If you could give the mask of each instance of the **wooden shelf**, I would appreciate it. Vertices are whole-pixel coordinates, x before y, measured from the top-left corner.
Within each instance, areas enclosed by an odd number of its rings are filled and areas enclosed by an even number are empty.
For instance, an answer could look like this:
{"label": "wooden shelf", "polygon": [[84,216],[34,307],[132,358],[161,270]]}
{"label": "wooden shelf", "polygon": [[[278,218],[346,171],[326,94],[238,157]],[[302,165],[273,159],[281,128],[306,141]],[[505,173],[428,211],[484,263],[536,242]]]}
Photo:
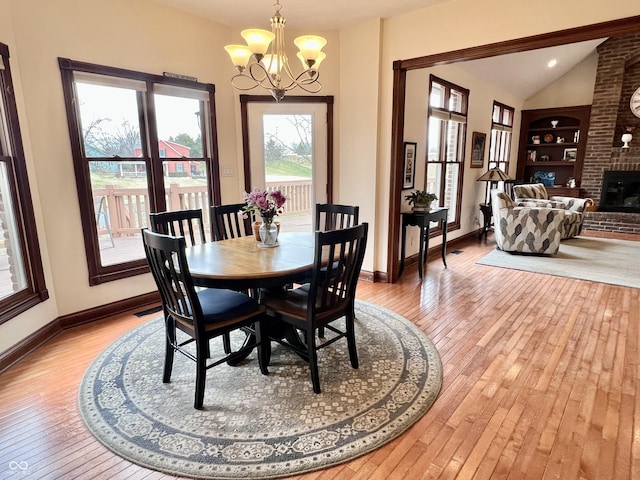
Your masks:
{"label": "wooden shelf", "polygon": [[[526,183],[536,181],[537,172],[551,173],[555,174],[555,186],[565,188],[570,178],[575,179],[577,186],[580,187],[590,113],[590,105],[583,106],[527,110],[522,111],[518,157],[517,180]],[[574,149],[575,155],[575,160],[563,160],[566,156],[565,149]],[[553,136],[553,140],[547,142],[543,141],[545,136]],[[552,127],[552,120],[557,121],[556,129]],[[539,143],[533,143],[534,138],[539,139]],[[543,156],[550,160],[540,160]],[[558,143],[559,138],[565,140]]]}

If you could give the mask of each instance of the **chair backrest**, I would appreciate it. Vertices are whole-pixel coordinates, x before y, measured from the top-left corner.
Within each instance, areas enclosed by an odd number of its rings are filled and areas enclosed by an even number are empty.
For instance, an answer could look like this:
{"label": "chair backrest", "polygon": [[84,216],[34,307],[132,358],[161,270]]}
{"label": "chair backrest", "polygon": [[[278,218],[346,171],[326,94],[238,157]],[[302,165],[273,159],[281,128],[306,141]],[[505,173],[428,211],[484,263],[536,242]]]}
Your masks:
{"label": "chair backrest", "polygon": [[[246,203],[239,203],[235,204],[230,204],[226,205],[212,206],[210,211],[212,240],[216,241],[239,237],[247,236],[252,234],[252,219],[250,214],[241,212]],[[242,217],[246,214],[246,218]]]}
{"label": "chair backrest", "polygon": [[342,229],[352,227],[357,225],[359,221],[359,207],[355,206],[335,204],[316,204],[315,209],[315,230],[325,231]]}
{"label": "chair backrest", "polygon": [[188,245],[190,246],[206,242],[202,211],[201,209],[194,209],[190,210],[183,210],[160,212],[150,214],[151,228],[154,232],[174,236],[181,236],[188,240]]}
{"label": "chair backrest", "polygon": [[537,183],[539,184],[522,184],[513,186],[513,196],[516,200],[521,199],[537,199],[548,200],[548,195],[547,190],[543,184]]}
{"label": "chair backrest", "polygon": [[491,194],[492,210],[495,216],[496,221],[500,209],[507,208],[511,208],[515,206],[514,201],[504,192],[498,189],[491,190]]}
{"label": "chair backrest", "polygon": [[203,318],[202,309],[189,270],[185,253],[186,244],[184,236],[174,236],[153,232],[146,228],[142,230],[145,253],[152,274],[160,294],[165,311],[177,321],[189,325],[196,333],[205,327],[201,323],[195,320]]}
{"label": "chair backrest", "polygon": [[331,318],[336,318],[353,307],[357,283],[365,254],[368,230],[368,223],[363,223],[357,226],[343,229],[324,232],[316,231],[315,236],[315,246],[314,263],[309,290],[307,314],[310,321],[321,319],[324,315]]}

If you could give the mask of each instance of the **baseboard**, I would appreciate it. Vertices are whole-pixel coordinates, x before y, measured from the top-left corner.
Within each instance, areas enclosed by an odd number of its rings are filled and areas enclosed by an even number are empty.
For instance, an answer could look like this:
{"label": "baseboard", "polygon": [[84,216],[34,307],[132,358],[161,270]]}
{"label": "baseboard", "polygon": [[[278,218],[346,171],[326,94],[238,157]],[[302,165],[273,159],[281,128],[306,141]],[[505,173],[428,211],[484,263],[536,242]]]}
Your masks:
{"label": "baseboard", "polygon": [[0,353],[0,372],[5,370],[65,329],[105,318],[160,302],[158,291],[145,294],[89,309],[72,314],[59,317],[52,321],[4,352]]}
{"label": "baseboard", "polygon": [[[453,250],[463,244],[465,244],[472,240],[477,240],[480,236],[482,229],[478,229],[454,239],[447,241],[447,251]],[[429,247],[427,258],[429,263],[432,260],[441,258],[440,254],[441,250],[441,244]],[[418,253],[417,253],[405,258],[405,266],[417,264],[418,260]]]}

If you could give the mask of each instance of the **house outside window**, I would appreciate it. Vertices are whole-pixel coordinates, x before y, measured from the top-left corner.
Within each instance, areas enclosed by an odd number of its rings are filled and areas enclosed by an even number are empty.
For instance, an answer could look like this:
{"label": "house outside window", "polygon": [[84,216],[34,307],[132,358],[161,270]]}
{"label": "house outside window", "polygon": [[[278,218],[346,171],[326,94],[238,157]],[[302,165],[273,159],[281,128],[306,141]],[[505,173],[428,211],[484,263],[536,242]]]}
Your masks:
{"label": "house outside window", "polygon": [[[219,173],[215,119],[214,86],[193,81],[85,63],[61,58],[59,62],[62,75],[80,207],[89,275],[89,284],[94,285],[148,271],[141,238],[141,229],[148,226],[149,213],[168,210],[201,209],[208,222],[209,205],[220,202]],[[195,169],[183,169],[186,157]]]}
{"label": "house outside window", "polygon": [[[491,134],[489,149],[489,160],[488,169],[496,167],[500,168],[503,172],[508,173],[510,167],[509,163],[512,139],[512,134],[515,109],[494,100],[493,104]],[[504,191],[504,185],[498,185]],[[487,196],[486,203],[491,200]]]}
{"label": "house outside window", "polygon": [[49,298],[45,283],[28,177],[17,112],[9,60],[9,49],[7,45],[0,43],[0,324],[12,318]]}
{"label": "house outside window", "polygon": [[431,75],[429,86],[428,128],[427,137],[427,163],[425,185],[425,190],[437,194],[439,206],[448,207],[448,222],[450,227],[460,228],[460,218],[464,151],[469,90],[463,88],[439,78]]}

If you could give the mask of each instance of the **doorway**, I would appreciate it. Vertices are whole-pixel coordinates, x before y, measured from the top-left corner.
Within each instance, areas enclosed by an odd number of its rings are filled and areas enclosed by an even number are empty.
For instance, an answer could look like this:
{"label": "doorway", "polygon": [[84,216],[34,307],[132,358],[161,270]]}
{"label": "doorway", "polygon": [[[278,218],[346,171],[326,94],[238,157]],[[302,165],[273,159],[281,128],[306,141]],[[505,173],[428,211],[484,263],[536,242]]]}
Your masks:
{"label": "doorway", "polygon": [[255,188],[273,190],[279,188],[287,198],[283,214],[277,217],[285,231],[312,231],[315,217],[314,207],[316,203],[331,202],[332,194],[333,144],[333,97],[291,96],[277,103],[271,97],[261,96],[241,95],[245,191]]}

